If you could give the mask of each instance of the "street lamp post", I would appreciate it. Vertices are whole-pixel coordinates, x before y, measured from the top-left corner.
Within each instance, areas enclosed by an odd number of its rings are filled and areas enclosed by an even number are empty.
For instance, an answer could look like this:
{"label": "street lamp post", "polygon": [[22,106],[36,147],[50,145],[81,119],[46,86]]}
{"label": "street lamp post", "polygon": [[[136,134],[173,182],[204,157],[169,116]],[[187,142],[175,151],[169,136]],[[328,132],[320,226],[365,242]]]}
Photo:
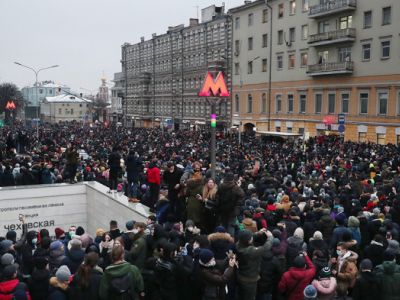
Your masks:
{"label": "street lamp post", "polygon": [[36,111],[37,123],[36,125],[37,129],[37,137],[39,140],[39,102],[40,104],[38,93],[38,73],[44,70],[59,67],[59,65],[55,65],[43,68],[37,70],[33,68],[22,64],[18,62],[14,62],[15,64],[28,69],[32,70],[35,74],[35,87],[36,93],[37,107]]}
{"label": "street lamp post", "polygon": [[268,3],[268,0],[265,0],[265,3],[269,10],[270,22],[269,47],[269,70],[268,91],[268,131],[270,131],[271,115],[271,107],[272,87],[272,41],[273,31],[272,33],[273,27],[273,10],[272,6]]}

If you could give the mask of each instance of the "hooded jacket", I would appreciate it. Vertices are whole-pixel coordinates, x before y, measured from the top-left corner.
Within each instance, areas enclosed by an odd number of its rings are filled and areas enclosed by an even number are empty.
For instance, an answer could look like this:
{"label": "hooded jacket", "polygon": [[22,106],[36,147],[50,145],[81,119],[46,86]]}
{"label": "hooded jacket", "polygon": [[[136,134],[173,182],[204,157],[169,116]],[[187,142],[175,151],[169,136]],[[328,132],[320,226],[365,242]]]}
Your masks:
{"label": "hooded jacket", "polygon": [[330,300],[334,299],[336,293],[337,283],[336,279],[335,277],[332,277],[328,278],[322,278],[319,280],[315,280],[311,283],[316,289],[318,293],[318,300]]}
{"label": "hooded jacket", "polygon": [[202,283],[203,296],[203,300],[209,299],[212,300],[222,300],[226,298],[225,286],[232,277],[234,273],[234,269],[231,267],[226,268],[225,272],[222,274],[215,268],[211,268],[200,266],[199,273],[200,271],[200,276]]}
{"label": "hooded jacket", "polygon": [[355,282],[357,277],[358,268],[357,267],[357,262],[358,256],[355,252],[349,251],[352,254],[346,258],[339,269],[339,263],[337,263],[337,279],[338,285],[337,289],[339,294],[344,295],[346,295],[348,289],[354,287]]}
{"label": "hooded jacket", "polygon": [[21,282],[17,279],[13,279],[11,280],[5,281],[0,283],[0,299],[13,299],[12,297],[8,298],[9,295],[13,295],[18,292],[19,293],[23,293],[25,294],[27,299],[31,300],[31,297],[28,290],[27,286],[23,283]]}
{"label": "hooded jacket", "polygon": [[357,279],[355,285],[353,289],[352,296],[353,300],[373,300],[380,299],[380,289],[378,280],[376,276],[373,272],[361,272],[359,277]]}
{"label": "hooded jacket", "polygon": [[287,300],[303,300],[304,298],[303,292],[305,288],[311,281],[315,275],[316,270],[313,264],[308,256],[304,256],[307,265],[307,269],[298,268],[292,267],[288,271],[284,273],[279,283],[278,288],[281,293],[287,295]]}
{"label": "hooded jacket", "polygon": [[234,240],[229,233],[222,233],[216,232],[218,233],[213,233],[207,236],[210,243],[210,248],[213,252],[216,260],[223,260],[226,258],[226,254],[229,250],[234,248]]}
{"label": "hooded jacket", "polygon": [[384,261],[381,265],[377,267],[377,275],[379,284],[381,288],[380,293],[380,300],[398,300],[400,293],[400,266],[393,261]]}
{"label": "hooded jacket", "polygon": [[37,269],[35,269],[30,277],[28,282],[29,290],[31,294],[32,300],[39,300],[46,299],[47,294],[49,287],[50,271],[45,269],[41,270]]}
{"label": "hooded jacket", "polygon": [[77,300],[84,300],[88,299],[93,300],[98,300],[99,298],[99,289],[100,283],[102,276],[102,272],[96,268],[93,268],[90,272],[90,276],[89,283],[88,287],[86,289],[82,288],[79,284],[80,279],[78,274],[75,275],[70,285],[70,299]]}
{"label": "hooded jacket", "polygon": [[228,181],[223,183],[218,187],[217,196],[217,200],[218,202],[217,207],[217,211],[221,217],[222,222],[225,226],[232,218],[234,218],[239,215],[240,209],[243,205],[245,195],[242,189],[237,185],[235,181]]}
{"label": "hooded jacket", "polygon": [[68,300],[69,290],[68,284],[63,283],[59,281],[56,277],[52,277],[51,279],[50,277],[49,289],[48,296],[47,300]]}
{"label": "hooded jacket", "polygon": [[77,270],[82,263],[84,259],[85,253],[82,249],[75,249],[73,248],[66,252],[66,257],[62,260],[61,265],[65,265],[68,267],[72,274],[76,273]]}
{"label": "hooded jacket", "polygon": [[131,274],[132,278],[132,286],[131,293],[132,299],[139,299],[138,294],[144,290],[144,285],[142,276],[140,273],[139,269],[135,266],[127,262],[123,262],[118,264],[113,264],[107,267],[102,278],[99,291],[100,299],[107,300],[119,300],[119,298],[115,296],[110,295],[109,292],[111,281],[115,278],[121,277],[129,273]]}

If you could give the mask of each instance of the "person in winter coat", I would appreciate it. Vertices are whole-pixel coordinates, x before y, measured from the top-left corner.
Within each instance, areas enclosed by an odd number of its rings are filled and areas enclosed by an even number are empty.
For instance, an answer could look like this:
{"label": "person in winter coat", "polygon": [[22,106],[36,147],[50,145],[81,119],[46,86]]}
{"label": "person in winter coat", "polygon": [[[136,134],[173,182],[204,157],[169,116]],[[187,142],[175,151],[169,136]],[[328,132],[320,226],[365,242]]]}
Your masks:
{"label": "person in winter coat", "polygon": [[352,235],[352,239],[356,240],[358,245],[361,245],[361,233],[359,228],[360,224],[360,223],[359,219],[353,216],[350,216],[348,219],[348,229],[351,231]]}
{"label": "person in winter coat", "polygon": [[52,274],[54,274],[59,267],[61,266],[61,262],[64,260],[65,256],[65,252],[63,243],[59,240],[52,242],[50,245],[50,251],[49,256],[50,254],[49,263],[49,269]]}
{"label": "person in winter coat", "polygon": [[21,270],[24,277],[28,277],[32,272],[34,267],[33,254],[37,246],[38,239],[37,238],[38,235],[36,231],[31,231],[27,232],[27,224],[25,224],[25,220],[23,220],[23,226],[22,224],[23,232],[21,238],[14,247],[16,251],[17,251],[21,258]]}
{"label": "person in winter coat", "polygon": [[109,173],[109,187],[110,191],[114,191],[117,190],[118,181],[118,177],[121,167],[121,157],[120,155],[117,147],[114,147],[108,158]]}
{"label": "person in winter coat", "polygon": [[286,295],[288,300],[302,300],[304,296],[303,297],[303,292],[305,288],[312,280],[315,275],[315,268],[313,264],[305,251],[304,251],[302,255],[297,256],[294,260],[293,265],[288,271],[284,273],[278,285],[278,288],[281,294]]}
{"label": "person in winter coat", "polygon": [[[265,252],[262,256],[261,266],[260,270],[260,278],[257,284],[257,299],[272,299],[277,293],[276,287],[278,286],[279,281],[281,277],[284,272],[284,269],[278,257],[274,255],[272,251],[270,250]],[[273,243],[278,242],[277,238],[274,238]]]}
{"label": "person in winter coat", "polygon": [[70,289],[69,298],[72,300],[84,300],[88,299],[93,300],[99,300],[99,289],[100,283],[103,273],[102,269],[98,267],[99,257],[97,253],[93,252],[86,255],[83,264],[79,268],[73,279],[70,284]]}
{"label": "person in winter coat", "polygon": [[380,289],[380,293],[379,300],[395,300],[399,299],[400,291],[400,266],[396,264],[395,258],[395,254],[390,251],[385,251],[384,256],[384,262],[380,265],[375,268]]}
{"label": "person in winter coat", "polygon": [[174,256],[177,249],[176,245],[169,242],[165,242],[160,245],[160,249],[161,255],[156,261],[155,268],[155,276],[159,290],[159,296],[161,300],[171,300],[178,299],[178,295],[179,283],[177,277],[178,277],[178,273],[176,261],[174,260]]}
{"label": "person in winter coat", "polygon": [[350,231],[347,227],[343,226],[345,225],[345,219],[337,217],[336,220],[337,226],[333,231],[332,238],[330,242],[330,245],[331,249],[335,249],[338,243],[343,240],[343,235],[346,233],[350,233],[350,235],[352,235]]}
{"label": "person in winter coat", "polygon": [[225,270],[223,274],[216,268],[216,261],[214,255],[212,251],[207,249],[201,249],[199,256],[199,273],[202,286],[202,300],[222,300],[226,299],[226,294],[225,287],[234,274],[234,269],[236,264],[236,260],[234,256],[229,258],[229,265]]}
{"label": "person in winter coat", "polygon": [[254,300],[257,292],[257,283],[260,278],[260,269],[262,257],[265,252],[271,249],[273,236],[272,233],[264,229],[259,233],[264,235],[264,244],[258,248],[253,245],[253,233],[247,230],[239,232],[237,247],[237,257],[239,266],[237,274],[238,292],[238,300]]}
{"label": "person in winter coat", "polygon": [[373,266],[372,261],[368,259],[364,259],[360,265],[360,274],[356,281],[352,292],[352,296],[353,300],[373,300],[380,299],[380,289],[378,280],[375,273],[373,271]]}
{"label": "person in winter coat", "polygon": [[160,174],[160,170],[157,166],[157,160],[153,159],[149,166],[147,173],[147,180],[149,184],[150,188],[150,197],[148,207],[149,205],[150,211],[154,212],[155,204],[156,204],[159,198],[160,187],[161,179]]}
{"label": "person in winter coat", "polygon": [[226,229],[221,226],[220,226],[216,228],[216,232],[209,235],[208,234],[208,239],[210,243],[210,250],[212,250],[214,254],[216,262],[220,262],[225,261],[226,257],[226,253],[230,250],[233,250],[234,246],[234,238],[224,231]]}
{"label": "person in winter coat", "polygon": [[80,266],[84,259],[85,252],[84,251],[81,247],[82,244],[80,240],[76,238],[71,239],[68,244],[68,249],[67,249],[65,258],[62,260],[61,264],[67,266],[73,275],[77,270],[79,266]]}
{"label": "person in winter coat", "polygon": [[34,263],[35,267],[28,281],[28,285],[32,300],[39,300],[46,299],[47,294],[49,287],[49,282],[51,275],[48,266],[48,259],[41,257],[36,259]]}
{"label": "person in winter coat", "polygon": [[136,222],[133,229],[134,237],[133,237],[131,249],[129,253],[129,262],[136,266],[139,270],[142,270],[146,262],[147,254],[147,243],[145,235],[146,224],[141,222]]}
{"label": "person in winter coat", "polygon": [[241,207],[243,206],[244,200],[245,195],[243,191],[237,184],[234,180],[234,175],[230,173],[225,174],[223,183],[219,185],[216,198],[218,203],[216,209],[217,218],[219,222],[227,231],[231,236],[235,235],[236,218],[239,216]]}
{"label": "person in winter coat", "polygon": [[318,279],[313,280],[312,284],[316,289],[318,293],[318,300],[333,300],[336,294],[337,283],[336,278],[332,276],[332,273],[330,267],[324,267],[319,273]]}
{"label": "person in winter coat", "polygon": [[181,217],[182,212],[182,208],[179,201],[178,196],[180,189],[180,180],[183,174],[184,173],[171,162],[170,161],[167,165],[167,169],[164,173],[163,175],[163,179],[164,183],[168,186],[168,198],[170,202],[170,211],[172,214],[176,214]]}
{"label": "person in winter coat", "polygon": [[330,245],[330,243],[333,231],[336,225],[335,221],[330,217],[330,212],[328,209],[324,209],[322,213],[323,213],[322,217],[320,219],[317,223],[317,228],[322,234],[327,244]]}
{"label": "person in winter coat", "polygon": [[294,259],[303,251],[307,251],[307,245],[304,241],[304,232],[302,228],[298,226],[295,231],[293,235],[294,236],[289,237],[287,240],[288,245],[286,254],[287,264],[288,267],[292,267]]}
{"label": "person in winter coat", "polygon": [[186,191],[187,201],[187,218],[193,221],[196,227],[203,228],[205,220],[204,215],[204,203],[202,202],[203,180],[201,173],[200,165],[194,169],[194,173],[192,177],[187,181]]}
{"label": "person in winter coat", "polygon": [[371,242],[369,246],[366,247],[364,253],[364,257],[370,259],[372,262],[374,267],[378,266],[378,265],[382,264],[383,260],[384,251],[385,251],[384,243],[384,239],[382,235],[377,234]]}
{"label": "person in winter coat", "polygon": [[291,207],[292,203],[289,199],[289,197],[288,195],[284,195],[281,200],[281,203],[277,204],[277,209],[281,209],[285,211],[285,213],[288,213]]}
{"label": "person in winter coat", "polygon": [[144,297],[144,287],[142,275],[136,266],[132,265],[124,260],[125,253],[123,246],[115,246],[112,250],[111,255],[113,263],[109,266],[106,269],[100,283],[99,294],[101,300],[120,300],[123,296],[127,297],[131,296],[131,299],[138,300],[139,296]]}
{"label": "person in winter coat", "polygon": [[348,250],[345,243],[340,242],[337,246],[337,253],[338,257],[331,260],[335,267],[332,273],[337,276],[337,291],[338,297],[344,298],[347,296],[349,289],[353,288],[356,280],[358,270],[357,267],[357,262],[358,256],[355,252]]}
{"label": "person in winter coat", "polygon": [[3,280],[0,284],[0,299],[26,300],[31,300],[31,296],[25,283],[21,282],[17,277],[18,266],[15,264],[11,264],[4,268],[2,274]]}
{"label": "person in winter coat", "polygon": [[142,163],[138,155],[137,155],[131,150],[127,158],[126,162],[126,166],[128,185],[128,194],[130,201],[135,202],[137,202],[138,192],[138,185],[139,183],[140,173],[142,169]]}
{"label": "person in winter coat", "polygon": [[314,252],[315,250],[319,250],[323,253],[325,258],[328,259],[329,259],[329,248],[325,241],[324,241],[322,233],[320,231],[316,231],[313,235],[313,236],[310,240],[307,247],[307,252],[309,256],[309,257],[313,257]]}
{"label": "person in winter coat", "polygon": [[50,278],[50,286],[49,288],[47,300],[68,300],[69,290],[69,286],[71,275],[71,273],[67,266],[63,265],[56,271],[55,277]]}

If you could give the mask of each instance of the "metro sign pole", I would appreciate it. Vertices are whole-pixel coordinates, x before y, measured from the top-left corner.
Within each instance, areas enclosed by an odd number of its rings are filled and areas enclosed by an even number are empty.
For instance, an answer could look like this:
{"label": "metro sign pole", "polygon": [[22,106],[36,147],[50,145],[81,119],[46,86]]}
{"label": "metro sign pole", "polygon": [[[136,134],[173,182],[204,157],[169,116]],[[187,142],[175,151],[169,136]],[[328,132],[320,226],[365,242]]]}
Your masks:
{"label": "metro sign pole", "polygon": [[198,95],[200,97],[205,97],[210,105],[211,107],[211,117],[210,121],[211,129],[210,159],[211,163],[211,176],[215,181],[216,173],[216,128],[217,120],[216,109],[216,105],[219,104],[222,98],[231,96],[227,87],[223,72],[219,71],[218,72],[215,80],[211,72],[207,72],[203,85]]}

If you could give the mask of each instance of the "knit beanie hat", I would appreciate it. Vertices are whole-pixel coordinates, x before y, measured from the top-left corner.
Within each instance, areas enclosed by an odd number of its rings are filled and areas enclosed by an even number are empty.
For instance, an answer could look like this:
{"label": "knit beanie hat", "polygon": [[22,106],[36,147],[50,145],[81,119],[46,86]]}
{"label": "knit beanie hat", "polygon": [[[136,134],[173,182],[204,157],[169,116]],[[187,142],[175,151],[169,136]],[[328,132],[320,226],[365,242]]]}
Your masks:
{"label": "knit beanie hat", "polygon": [[395,253],[394,252],[390,250],[386,250],[384,253],[384,261],[393,261],[396,257]]}
{"label": "knit beanie hat", "polygon": [[129,221],[125,223],[127,224],[125,225],[127,230],[133,230],[135,222],[133,221]]}
{"label": "knit beanie hat", "polygon": [[320,231],[316,231],[315,233],[314,231],[313,238],[315,240],[322,240],[323,238],[323,236],[321,232]]}
{"label": "knit beanie hat", "polygon": [[371,270],[373,269],[373,265],[371,260],[369,259],[364,259],[360,264],[360,270],[363,271],[367,270]]}
{"label": "knit beanie hat", "polygon": [[84,231],[83,227],[79,226],[80,227],[77,227],[76,231],[76,235],[80,236],[84,234],[85,233],[85,229]]}
{"label": "knit beanie hat", "polygon": [[244,244],[242,245],[247,245],[250,241],[253,235],[253,233],[251,231],[247,230],[242,230],[241,232],[240,230],[238,237],[239,243]]}
{"label": "knit beanie hat", "polygon": [[324,268],[320,270],[319,274],[319,278],[327,278],[331,277],[332,273],[330,267],[324,267]]}
{"label": "knit beanie hat", "polygon": [[74,249],[80,249],[82,247],[82,243],[80,239],[74,238],[69,242],[68,247],[69,250]]}
{"label": "knit beanie hat", "polygon": [[280,245],[280,240],[278,238],[274,238],[272,242],[272,246],[275,247],[279,247]]}
{"label": "knit beanie hat", "polygon": [[226,233],[226,229],[222,226],[218,226],[215,228],[215,232],[220,233]]}
{"label": "knit beanie hat", "polygon": [[302,228],[298,227],[298,229],[297,227],[293,235],[293,236],[303,239],[304,239],[304,232]]}
{"label": "knit beanie hat", "polygon": [[61,249],[63,245],[63,243],[57,240],[57,241],[52,242],[50,245],[50,251],[54,251],[61,250]]}
{"label": "knit beanie hat", "polygon": [[354,216],[350,216],[348,220],[348,227],[356,227],[358,228],[360,224],[359,219]]}
{"label": "knit beanie hat", "polygon": [[308,285],[304,290],[304,295],[305,299],[309,300],[313,299],[316,299],[317,295],[317,291],[315,287],[312,285]]}
{"label": "knit beanie hat", "polygon": [[65,232],[64,230],[60,228],[57,228],[56,227],[55,232],[56,239],[60,239],[60,236],[61,238],[64,234],[65,236]]}
{"label": "knit beanie hat", "polygon": [[2,255],[1,260],[1,265],[5,266],[14,264],[15,260],[12,254],[8,253],[6,253]]}
{"label": "knit beanie hat", "polygon": [[3,253],[8,252],[13,244],[14,243],[10,240],[4,240],[0,242],[0,249]]}
{"label": "knit beanie hat", "polygon": [[201,249],[199,256],[199,260],[200,264],[205,265],[206,265],[214,258],[214,254],[211,250],[207,249]]}
{"label": "knit beanie hat", "polygon": [[12,265],[8,265],[3,269],[2,276],[5,279],[11,279],[15,273],[16,273],[18,269],[18,265],[16,264],[10,264]]}
{"label": "knit beanie hat", "polygon": [[398,241],[394,240],[388,240],[388,246],[387,250],[390,251],[391,251],[396,254],[400,254],[400,246]]}
{"label": "knit beanie hat", "polygon": [[61,265],[63,266],[60,266],[55,275],[56,275],[56,278],[61,282],[65,282],[69,281],[69,279],[71,275],[71,273],[69,269],[66,265]]}

